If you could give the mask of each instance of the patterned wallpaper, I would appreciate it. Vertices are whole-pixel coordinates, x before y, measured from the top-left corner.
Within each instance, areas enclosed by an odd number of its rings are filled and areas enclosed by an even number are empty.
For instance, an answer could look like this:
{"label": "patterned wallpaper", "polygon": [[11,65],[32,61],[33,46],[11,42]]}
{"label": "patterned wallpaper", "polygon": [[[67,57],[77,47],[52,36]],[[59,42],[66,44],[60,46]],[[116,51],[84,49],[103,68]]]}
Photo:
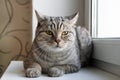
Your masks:
{"label": "patterned wallpaper", "polygon": [[2,75],[2,74],[11,60],[23,60],[25,58],[29,51],[31,46],[32,38],[32,0],[0,0],[0,75]]}

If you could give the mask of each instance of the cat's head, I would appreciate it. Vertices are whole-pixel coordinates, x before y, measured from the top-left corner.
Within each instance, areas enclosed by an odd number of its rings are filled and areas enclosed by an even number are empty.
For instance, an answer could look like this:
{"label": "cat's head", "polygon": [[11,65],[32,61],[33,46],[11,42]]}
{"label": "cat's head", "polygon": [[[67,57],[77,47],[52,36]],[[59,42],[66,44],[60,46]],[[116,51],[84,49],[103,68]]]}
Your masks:
{"label": "cat's head", "polygon": [[36,36],[35,39],[39,47],[46,50],[53,51],[65,51],[63,50],[68,49],[74,45],[76,37],[75,27],[76,21],[77,23],[78,15],[80,14],[76,13],[70,16],[62,17],[53,17],[41,15],[36,11],[35,10],[38,21],[38,23],[36,32]]}

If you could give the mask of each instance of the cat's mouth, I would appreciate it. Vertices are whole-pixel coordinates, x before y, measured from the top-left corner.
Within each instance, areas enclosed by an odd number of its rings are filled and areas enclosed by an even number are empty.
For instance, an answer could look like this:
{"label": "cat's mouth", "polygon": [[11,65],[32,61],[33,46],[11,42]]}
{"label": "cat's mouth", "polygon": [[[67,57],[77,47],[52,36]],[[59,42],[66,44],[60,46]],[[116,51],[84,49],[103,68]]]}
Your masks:
{"label": "cat's mouth", "polygon": [[54,47],[57,48],[63,48],[58,44]]}

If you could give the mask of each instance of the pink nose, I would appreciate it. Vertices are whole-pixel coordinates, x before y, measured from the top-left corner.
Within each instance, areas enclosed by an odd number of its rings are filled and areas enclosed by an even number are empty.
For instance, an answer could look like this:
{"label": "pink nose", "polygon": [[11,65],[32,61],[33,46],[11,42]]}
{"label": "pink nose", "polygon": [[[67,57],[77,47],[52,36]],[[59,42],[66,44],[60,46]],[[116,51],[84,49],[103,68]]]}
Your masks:
{"label": "pink nose", "polygon": [[55,42],[58,43],[61,41],[61,40],[57,38],[56,40],[55,38]]}

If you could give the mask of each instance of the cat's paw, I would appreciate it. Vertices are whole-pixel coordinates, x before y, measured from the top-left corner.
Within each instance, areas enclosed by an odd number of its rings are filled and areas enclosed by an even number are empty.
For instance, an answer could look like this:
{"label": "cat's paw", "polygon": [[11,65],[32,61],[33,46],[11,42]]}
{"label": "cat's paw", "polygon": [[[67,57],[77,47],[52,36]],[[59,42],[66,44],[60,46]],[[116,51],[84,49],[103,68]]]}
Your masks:
{"label": "cat's paw", "polygon": [[65,72],[62,70],[56,67],[53,67],[49,69],[48,75],[51,77],[57,77],[62,76]]}
{"label": "cat's paw", "polygon": [[28,68],[26,71],[26,77],[32,78],[39,77],[41,75],[41,71],[39,69],[35,68]]}

